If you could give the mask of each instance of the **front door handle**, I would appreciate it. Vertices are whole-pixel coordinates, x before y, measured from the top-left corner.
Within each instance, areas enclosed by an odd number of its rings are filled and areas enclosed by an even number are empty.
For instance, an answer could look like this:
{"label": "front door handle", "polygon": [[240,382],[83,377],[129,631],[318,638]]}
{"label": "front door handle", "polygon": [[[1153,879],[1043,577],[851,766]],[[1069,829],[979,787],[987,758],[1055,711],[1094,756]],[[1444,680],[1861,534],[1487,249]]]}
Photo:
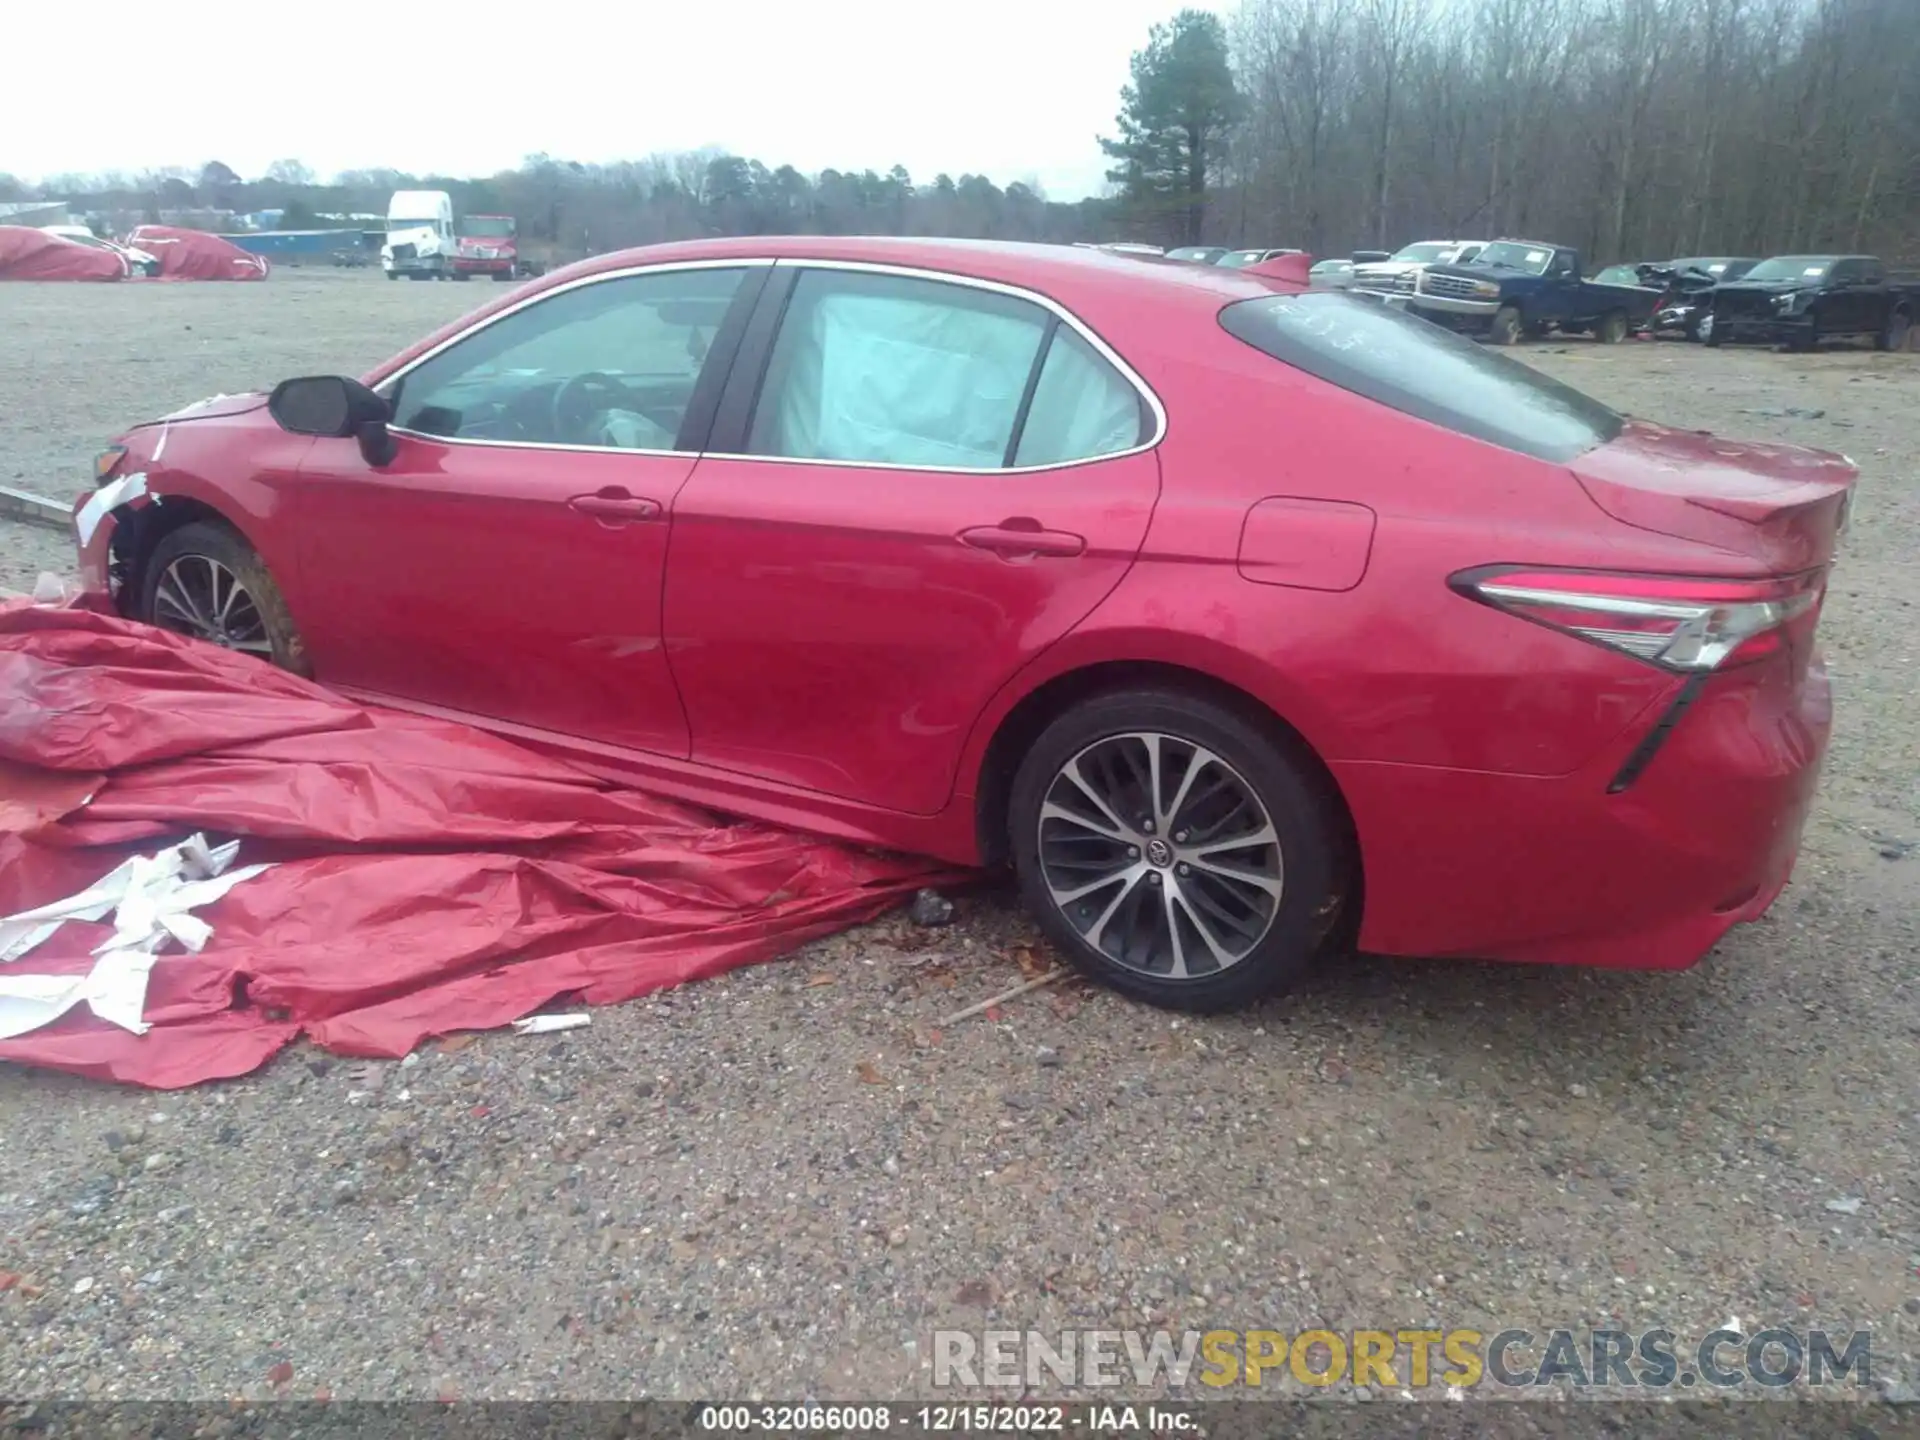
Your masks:
{"label": "front door handle", "polygon": [[974,527],[960,532],[957,538],[968,546],[989,551],[1010,559],[1038,555],[1064,557],[1078,556],[1086,550],[1086,539],[1079,534],[1041,528],[1037,521],[1019,516],[996,525]]}
{"label": "front door handle", "polygon": [[656,519],[664,512],[660,503],[651,499],[633,496],[621,487],[607,487],[598,492],[573,497],[568,501],[570,508],[607,523],[619,524]]}

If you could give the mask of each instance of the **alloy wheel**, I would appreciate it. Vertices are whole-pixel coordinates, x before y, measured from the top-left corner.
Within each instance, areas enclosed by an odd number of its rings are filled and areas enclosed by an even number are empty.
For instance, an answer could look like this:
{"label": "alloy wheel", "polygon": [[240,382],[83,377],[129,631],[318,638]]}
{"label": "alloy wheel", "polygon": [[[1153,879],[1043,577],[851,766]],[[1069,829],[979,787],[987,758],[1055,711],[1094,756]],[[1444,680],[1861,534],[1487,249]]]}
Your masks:
{"label": "alloy wheel", "polygon": [[1157,731],[1114,735],[1090,744],[1063,765],[1049,786],[1039,814],[1038,855],[1040,870],[1053,904],[1083,941],[1116,964],[1148,976],[1179,980],[1211,976],[1244,960],[1269,932],[1278,913],[1284,875],[1280,843],[1271,816],[1252,785],[1220,756],[1191,741]]}
{"label": "alloy wheel", "polygon": [[232,649],[272,658],[273,648],[257,603],[245,585],[225,564],[203,554],[181,555],[164,569],[153,594],[153,621],[161,627]]}

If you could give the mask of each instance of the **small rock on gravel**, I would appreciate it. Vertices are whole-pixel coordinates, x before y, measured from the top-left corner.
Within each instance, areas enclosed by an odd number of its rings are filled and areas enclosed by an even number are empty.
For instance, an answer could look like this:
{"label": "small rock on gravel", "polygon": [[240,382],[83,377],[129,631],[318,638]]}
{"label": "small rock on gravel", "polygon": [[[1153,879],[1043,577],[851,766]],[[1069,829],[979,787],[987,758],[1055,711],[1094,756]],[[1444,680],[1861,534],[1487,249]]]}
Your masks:
{"label": "small rock on gravel", "polygon": [[943,927],[952,923],[955,916],[955,908],[952,902],[932,889],[923,889],[915,894],[908,914],[915,925],[931,928]]}

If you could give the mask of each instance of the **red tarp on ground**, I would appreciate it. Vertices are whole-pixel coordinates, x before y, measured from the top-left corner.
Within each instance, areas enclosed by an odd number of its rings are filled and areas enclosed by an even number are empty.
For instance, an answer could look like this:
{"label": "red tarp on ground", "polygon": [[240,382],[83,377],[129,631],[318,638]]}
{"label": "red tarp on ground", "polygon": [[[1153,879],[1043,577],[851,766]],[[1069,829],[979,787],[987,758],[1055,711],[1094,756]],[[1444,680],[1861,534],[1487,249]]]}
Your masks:
{"label": "red tarp on ground", "polygon": [[160,263],[160,280],[264,280],[271,270],[267,258],[249,253],[220,237],[206,232],[156,225],[144,225],[135,228],[125,242],[154,256]]}
{"label": "red tarp on ground", "polygon": [[0,225],[0,281],[19,280],[54,281],[112,281],[126,277],[129,268],[124,258],[115,252],[71,242],[32,227]]}
{"label": "red tarp on ground", "polygon": [[[917,887],[952,876],[934,862],[871,853],[756,824],[723,822],[684,806],[603,783],[566,764],[465,726],[363,707],[256,660],[114,617],[18,602],[0,607],[0,916],[51,903],[85,889],[131,855],[149,853],[192,832],[241,840],[236,865],[280,861],[196,913],[214,932],[200,954],[163,949],[151,972],[140,1036],[76,1007],[50,1026],[0,1042],[0,1059],[165,1089],[247,1073],[301,1034],[340,1054],[397,1058],[436,1033],[502,1026],[571,991],[590,1004],[614,1003],[777,955],[881,913]],[[71,921],[4,970],[10,973],[85,975],[112,924]]]}

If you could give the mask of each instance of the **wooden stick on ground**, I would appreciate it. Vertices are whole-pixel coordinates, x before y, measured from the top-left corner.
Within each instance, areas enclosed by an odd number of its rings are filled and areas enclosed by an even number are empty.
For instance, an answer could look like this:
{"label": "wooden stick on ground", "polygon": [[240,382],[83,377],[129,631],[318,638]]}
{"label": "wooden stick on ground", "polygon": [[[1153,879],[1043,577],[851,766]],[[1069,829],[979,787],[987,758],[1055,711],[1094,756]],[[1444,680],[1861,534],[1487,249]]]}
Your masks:
{"label": "wooden stick on ground", "polygon": [[1067,974],[1066,968],[1057,968],[1046,974],[961,1010],[939,1022],[944,1027],[984,1012],[988,1009],[1051,983]]}

